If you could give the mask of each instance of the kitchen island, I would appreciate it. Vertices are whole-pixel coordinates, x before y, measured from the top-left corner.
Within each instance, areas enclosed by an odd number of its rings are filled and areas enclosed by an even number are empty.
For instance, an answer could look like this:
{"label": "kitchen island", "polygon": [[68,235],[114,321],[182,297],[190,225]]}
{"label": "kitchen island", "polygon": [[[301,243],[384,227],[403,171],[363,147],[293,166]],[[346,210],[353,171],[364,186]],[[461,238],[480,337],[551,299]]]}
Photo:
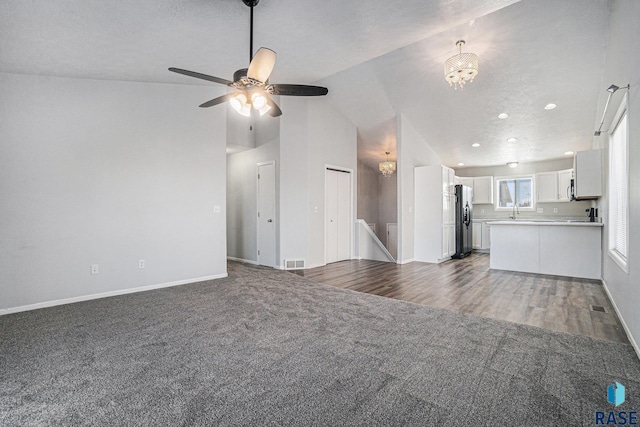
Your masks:
{"label": "kitchen island", "polygon": [[496,269],[593,279],[601,279],[601,243],[602,223],[594,222],[564,221],[533,221],[514,220],[489,222],[491,238],[490,269]]}

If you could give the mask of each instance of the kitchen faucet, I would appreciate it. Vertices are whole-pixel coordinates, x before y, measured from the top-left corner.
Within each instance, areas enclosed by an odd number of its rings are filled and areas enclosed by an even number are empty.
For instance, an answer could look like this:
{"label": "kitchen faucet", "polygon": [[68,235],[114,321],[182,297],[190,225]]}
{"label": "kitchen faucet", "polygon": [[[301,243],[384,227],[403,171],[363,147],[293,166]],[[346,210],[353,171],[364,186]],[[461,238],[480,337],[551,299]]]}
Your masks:
{"label": "kitchen faucet", "polygon": [[519,214],[519,210],[517,204],[515,203],[513,204],[512,215],[511,214],[510,218],[515,220],[516,218],[516,214]]}

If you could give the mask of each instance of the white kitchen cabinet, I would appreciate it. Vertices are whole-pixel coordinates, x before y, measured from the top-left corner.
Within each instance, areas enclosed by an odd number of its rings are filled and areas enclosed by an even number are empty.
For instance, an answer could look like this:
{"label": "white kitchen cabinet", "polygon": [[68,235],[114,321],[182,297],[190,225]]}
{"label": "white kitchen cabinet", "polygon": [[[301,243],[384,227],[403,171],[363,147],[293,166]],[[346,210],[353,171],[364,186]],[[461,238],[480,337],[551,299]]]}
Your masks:
{"label": "white kitchen cabinet", "polygon": [[490,227],[488,222],[493,220],[482,220],[474,220],[472,228],[472,248],[476,250],[480,250],[486,252],[490,249]]}
{"label": "white kitchen cabinet", "polygon": [[482,244],[481,249],[489,250],[491,246],[491,240],[490,225],[486,222],[482,222],[482,227],[481,231],[482,235]]}
{"label": "white kitchen cabinet", "polygon": [[536,202],[541,203],[552,202],[569,201],[568,190],[573,173],[573,169],[567,169],[569,170],[539,173],[535,175],[535,180]]}
{"label": "white kitchen cabinet", "polygon": [[570,201],[569,197],[570,191],[569,186],[570,188],[570,183],[573,176],[573,169],[568,169],[566,170],[558,171],[558,187],[559,197],[558,201],[566,202]]}
{"label": "white kitchen cabinet", "polygon": [[590,150],[576,153],[574,159],[575,196],[577,200],[594,199],[602,196],[602,181],[601,158],[601,150]]}
{"label": "white kitchen cabinet", "polygon": [[441,258],[446,259],[450,257],[455,254],[455,225],[446,225],[442,227],[443,229],[442,249]]}
{"label": "white kitchen cabinet", "polygon": [[482,247],[482,227],[483,223],[480,221],[473,221],[472,230],[472,248],[475,249],[481,249]]}
{"label": "white kitchen cabinet", "polygon": [[455,194],[444,193],[442,196],[443,202],[442,200],[443,206],[443,224],[448,225],[455,224]]}
{"label": "white kitchen cabinet", "polygon": [[[463,177],[461,178],[460,179],[460,185],[465,185],[473,190],[473,179],[472,177]],[[473,199],[470,201],[473,202]],[[473,191],[471,192],[473,195]]]}
{"label": "white kitchen cabinet", "polygon": [[445,166],[438,166],[441,168],[442,178],[442,193],[454,193],[455,177],[455,171],[452,169]]}
{"label": "white kitchen cabinet", "polygon": [[473,177],[473,204],[493,204],[493,176],[485,176],[483,177]]}
{"label": "white kitchen cabinet", "polygon": [[415,205],[414,222],[414,257],[416,261],[436,263],[449,259],[455,252],[455,214],[454,175],[453,170],[443,165],[415,167],[414,172],[414,200]]}
{"label": "white kitchen cabinet", "polygon": [[549,172],[537,173],[535,176],[535,180],[536,202],[540,203],[549,202],[556,202],[559,200],[558,183],[558,172]]}

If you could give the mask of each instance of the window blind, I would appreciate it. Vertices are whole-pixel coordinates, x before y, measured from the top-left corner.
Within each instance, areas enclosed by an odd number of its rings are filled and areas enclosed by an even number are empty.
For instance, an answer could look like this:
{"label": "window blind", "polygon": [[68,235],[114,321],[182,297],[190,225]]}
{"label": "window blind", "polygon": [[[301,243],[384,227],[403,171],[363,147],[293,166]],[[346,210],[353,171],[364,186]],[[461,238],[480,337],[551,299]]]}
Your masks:
{"label": "window blind", "polygon": [[628,137],[627,114],[625,110],[610,136],[610,169],[609,173],[610,177],[609,184],[609,249],[619,256],[626,265],[628,249],[628,207],[629,201],[628,184],[629,180],[628,161]]}

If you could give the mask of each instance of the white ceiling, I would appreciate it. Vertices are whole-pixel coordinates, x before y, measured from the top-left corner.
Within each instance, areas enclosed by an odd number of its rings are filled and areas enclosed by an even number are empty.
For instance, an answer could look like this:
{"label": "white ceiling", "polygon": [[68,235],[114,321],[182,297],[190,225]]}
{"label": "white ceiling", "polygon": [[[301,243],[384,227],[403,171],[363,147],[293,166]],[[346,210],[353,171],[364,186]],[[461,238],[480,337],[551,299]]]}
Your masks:
{"label": "white ceiling", "polygon": [[[514,160],[524,162],[561,157],[564,151],[589,149],[596,122],[598,94],[613,82],[601,82],[606,50],[610,0],[410,0],[353,2],[341,0],[262,0],[255,10],[254,48],[266,46],[278,52],[278,60],[270,81],[281,83],[322,83],[329,88],[328,99],[359,127],[359,147],[383,158],[394,116],[403,114],[450,167],[462,161],[468,166],[496,165]],[[0,72],[6,72],[106,79],[204,85],[203,102],[224,92],[224,87],[167,72],[171,65],[231,79],[234,71],[249,65],[249,9],[239,0],[117,0],[109,2],[94,0],[1,0],[0,5]],[[443,79],[443,60],[456,53],[455,41],[462,38],[468,41],[464,49],[479,55],[480,71],[476,81],[455,92]],[[555,102],[559,107],[551,112],[542,109],[547,102]],[[504,110],[512,116],[503,122],[495,117]],[[519,137],[518,145],[505,143],[508,136]],[[471,142],[481,142],[481,148],[471,149]]]}

